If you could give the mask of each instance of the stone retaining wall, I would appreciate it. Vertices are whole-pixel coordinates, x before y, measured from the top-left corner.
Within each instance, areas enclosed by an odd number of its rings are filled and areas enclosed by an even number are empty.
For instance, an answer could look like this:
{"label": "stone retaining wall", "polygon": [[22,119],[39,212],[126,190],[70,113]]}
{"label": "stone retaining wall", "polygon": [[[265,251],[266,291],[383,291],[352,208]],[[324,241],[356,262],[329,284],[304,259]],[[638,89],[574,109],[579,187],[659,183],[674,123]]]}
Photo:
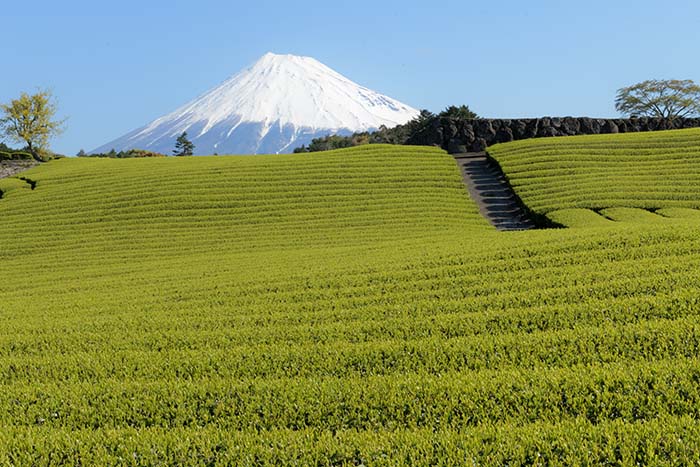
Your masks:
{"label": "stone retaining wall", "polygon": [[6,161],[0,161],[0,179],[12,176],[29,169],[37,165],[37,162],[30,160],[10,160]]}

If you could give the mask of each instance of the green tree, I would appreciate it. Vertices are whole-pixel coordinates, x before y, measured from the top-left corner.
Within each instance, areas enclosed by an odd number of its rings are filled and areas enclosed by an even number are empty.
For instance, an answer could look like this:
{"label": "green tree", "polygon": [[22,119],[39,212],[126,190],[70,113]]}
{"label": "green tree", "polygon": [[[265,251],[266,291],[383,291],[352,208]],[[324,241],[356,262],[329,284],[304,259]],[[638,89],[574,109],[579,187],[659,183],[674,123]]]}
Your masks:
{"label": "green tree", "polygon": [[649,80],[627,87],[618,90],[615,105],[616,109],[621,113],[628,116],[644,116],[665,118],[671,120],[700,114],[700,87],[691,80]]}
{"label": "green tree", "polygon": [[194,149],[194,145],[187,137],[187,132],[183,132],[177,139],[173,153],[176,156],[192,156]]}
{"label": "green tree", "polygon": [[407,137],[413,135],[422,130],[436,118],[436,115],[426,109],[422,109],[416,117],[400,127],[405,131]]}
{"label": "green tree", "polygon": [[17,99],[13,100],[8,104],[0,104],[0,109],[3,115],[0,119],[0,134],[18,143],[25,143],[30,153],[35,160],[42,161],[41,153],[48,150],[48,143],[50,138],[59,134],[63,131],[63,121],[54,120],[56,112],[56,105],[49,90],[41,90],[35,94],[31,95],[24,93]]}
{"label": "green tree", "polygon": [[421,109],[419,115],[409,122],[409,124],[412,122],[416,122],[417,125],[422,125],[432,120],[435,116],[435,114],[430,111],[426,109]]}
{"label": "green tree", "polygon": [[439,117],[448,117],[458,119],[475,119],[479,116],[474,112],[470,110],[468,106],[464,105],[458,107],[453,105],[448,107],[439,114]]}
{"label": "green tree", "polygon": [[327,136],[313,139],[304,152],[312,152],[332,150],[337,149],[351,147],[352,145],[352,138],[348,136],[334,135],[329,135]]}

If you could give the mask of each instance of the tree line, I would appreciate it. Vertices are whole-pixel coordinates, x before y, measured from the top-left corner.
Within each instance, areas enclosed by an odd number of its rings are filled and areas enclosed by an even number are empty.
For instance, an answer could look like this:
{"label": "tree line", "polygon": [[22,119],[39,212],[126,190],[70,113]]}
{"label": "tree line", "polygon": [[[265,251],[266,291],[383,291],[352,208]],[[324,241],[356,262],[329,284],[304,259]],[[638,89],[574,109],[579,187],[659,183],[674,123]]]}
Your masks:
{"label": "tree line", "polygon": [[[167,155],[153,151],[138,149],[130,149],[118,151],[113,148],[107,153],[87,153],[82,149],[77,153],[77,157],[119,158],[117,159],[128,158],[159,157],[167,157]],[[173,151],[173,156],[192,156],[195,146],[187,137],[187,132],[183,132],[176,140],[175,147]]]}
{"label": "tree line", "polygon": [[348,136],[338,135],[330,135],[313,139],[308,146],[304,145],[294,149],[294,153],[301,153],[322,151],[350,147],[367,144],[395,144],[400,145],[404,144],[415,134],[421,131],[436,118],[445,117],[460,119],[473,119],[479,117],[467,105],[450,106],[438,114],[434,114],[428,110],[421,110],[417,116],[405,124],[390,128],[383,125],[375,132],[359,132]]}
{"label": "tree line", "polygon": [[130,158],[157,157],[167,157],[166,155],[157,152],[139,149],[133,149],[118,151],[112,148],[109,152],[103,153],[87,153],[82,149],[75,155],[78,157],[101,158],[115,158],[119,159]]}

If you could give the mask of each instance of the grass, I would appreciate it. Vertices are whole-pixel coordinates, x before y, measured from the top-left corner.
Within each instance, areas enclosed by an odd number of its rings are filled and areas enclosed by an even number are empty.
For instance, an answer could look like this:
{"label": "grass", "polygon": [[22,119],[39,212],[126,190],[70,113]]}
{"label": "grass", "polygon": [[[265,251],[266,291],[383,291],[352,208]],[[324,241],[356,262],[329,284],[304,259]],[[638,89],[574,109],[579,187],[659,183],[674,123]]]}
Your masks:
{"label": "grass", "polygon": [[[688,464],[700,455],[699,392],[700,220],[692,202],[680,202],[671,188],[653,214],[635,196],[606,206],[598,203],[608,195],[571,208],[557,193],[548,214],[588,228],[496,233],[468,197],[455,163],[438,149],[371,146],[309,155],[108,160],[56,160],[21,174],[37,186],[15,178],[0,180],[0,275],[0,401],[0,464],[11,465],[359,465],[680,464]],[[700,138],[681,131],[681,137],[657,134],[671,152]],[[511,180],[529,180],[525,168],[508,172],[509,146],[498,156]],[[645,133],[638,148],[661,146]]]}

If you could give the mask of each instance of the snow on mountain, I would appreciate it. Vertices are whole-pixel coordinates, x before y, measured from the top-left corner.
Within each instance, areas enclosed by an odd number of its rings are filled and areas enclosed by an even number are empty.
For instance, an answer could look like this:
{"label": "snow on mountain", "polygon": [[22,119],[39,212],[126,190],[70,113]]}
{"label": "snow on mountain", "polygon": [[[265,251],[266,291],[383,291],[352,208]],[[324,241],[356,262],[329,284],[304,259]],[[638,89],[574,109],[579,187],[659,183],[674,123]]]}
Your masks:
{"label": "snow on mountain", "polygon": [[195,143],[195,154],[254,154],[291,152],[294,148],[308,143],[314,138],[331,134],[343,134],[376,129],[383,125],[390,127],[407,122],[418,114],[417,110],[393,99],[356,84],[313,58],[267,53],[249,68],[233,76],[218,86],[173,112],[96,149],[92,152],[107,152],[113,148],[118,151],[133,148],[146,149],[169,154],[173,148],[177,137],[186,131],[190,140]]}

